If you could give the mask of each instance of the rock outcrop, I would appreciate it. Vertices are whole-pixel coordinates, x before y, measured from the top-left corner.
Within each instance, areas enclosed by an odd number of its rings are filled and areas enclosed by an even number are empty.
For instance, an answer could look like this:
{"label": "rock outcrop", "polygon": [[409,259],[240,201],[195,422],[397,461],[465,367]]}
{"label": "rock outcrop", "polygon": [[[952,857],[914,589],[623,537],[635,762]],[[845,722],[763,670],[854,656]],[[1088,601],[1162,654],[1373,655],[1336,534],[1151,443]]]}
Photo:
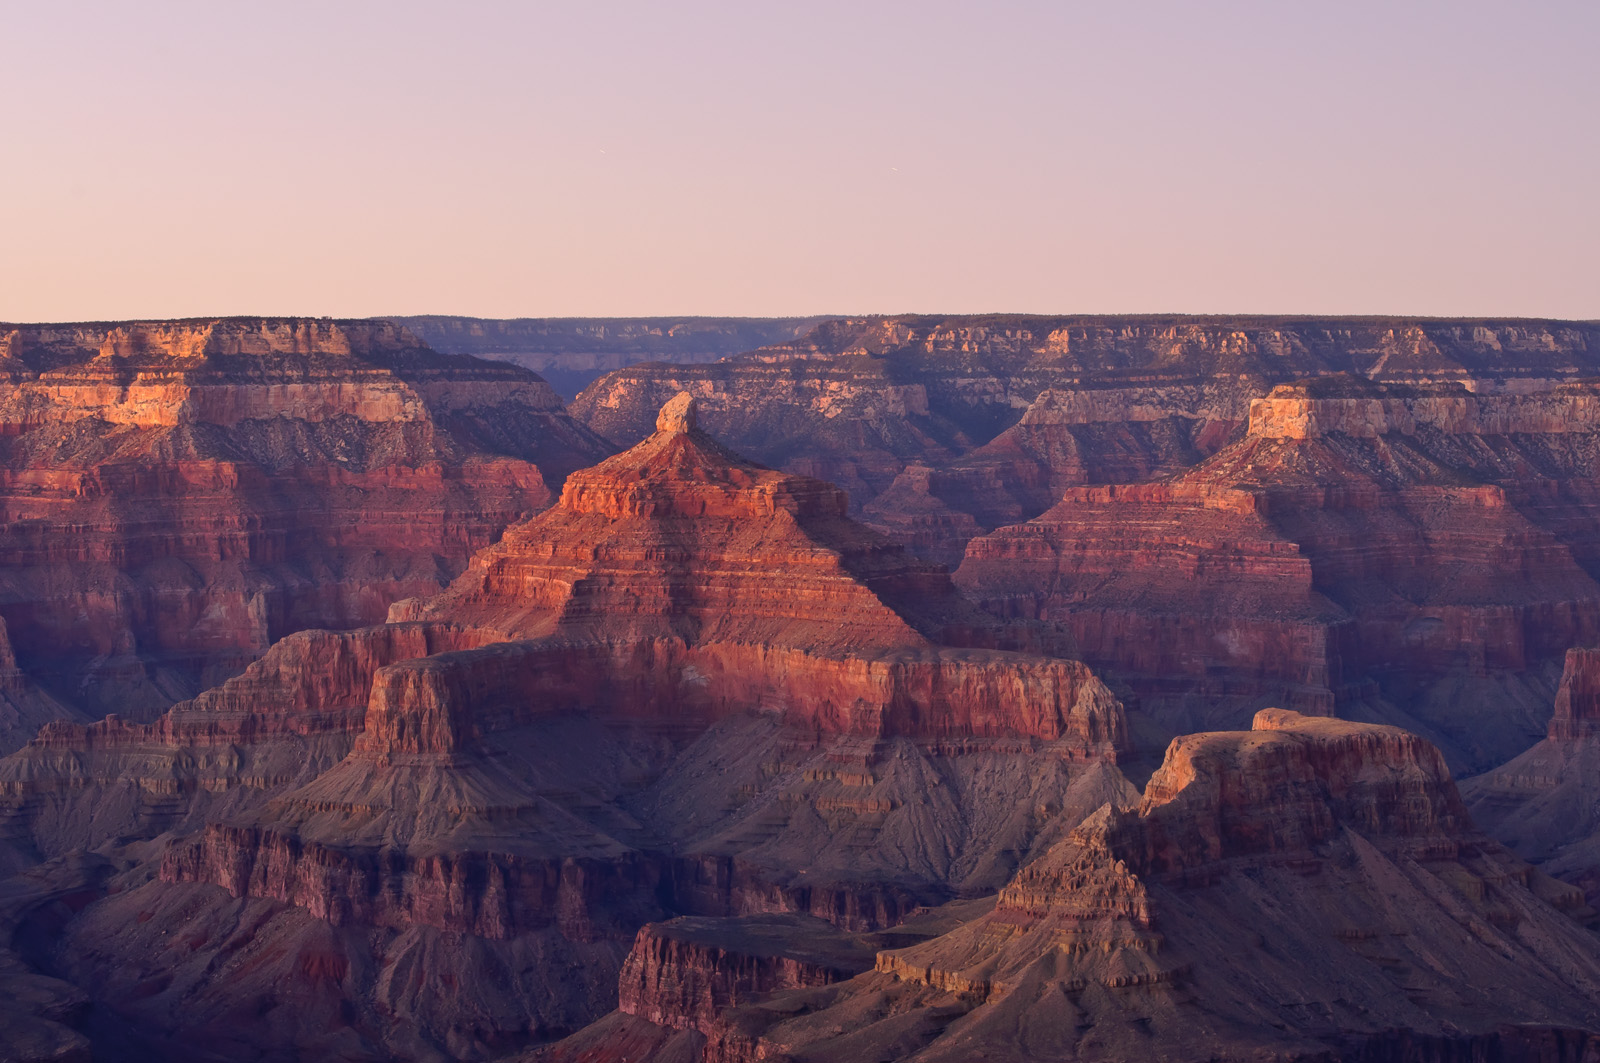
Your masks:
{"label": "rock outcrop", "polygon": [[1585,912],[1580,894],[1529,867],[1472,827],[1437,749],[1398,729],[1269,711],[1257,715],[1254,731],[1192,735],[1175,741],[1136,808],[1106,807],[1017,874],[990,911],[928,942],[879,952],[874,972],[825,988],[799,989],[724,1010],[706,1029],[705,1060],[974,1059],[1172,1060],[1462,1058],[1570,1059],[1600,1048],[1600,940],[1571,917]]}
{"label": "rock outcrop", "polygon": [[1591,904],[1600,904],[1600,649],[1576,648],[1568,652],[1546,739],[1500,766],[1464,783],[1463,790],[1475,819],[1502,842],[1549,873],[1583,888]]}
{"label": "rock outcrop", "polygon": [[1600,465],[1595,464],[1594,386],[1570,385],[1537,394],[1475,395],[1460,389],[1383,387],[1345,378],[1279,388],[1253,404],[1247,434],[1191,469],[1150,484],[1070,487],[1045,515],[973,540],[956,579],[965,590],[1002,615],[1048,620],[1069,627],[1083,659],[1132,685],[1145,709],[1175,731],[1228,724],[1270,700],[1314,712],[1349,711],[1408,724],[1437,741],[1459,766],[1480,769],[1525,746],[1541,727],[1557,663],[1567,648],[1594,640],[1600,607],[1592,543],[1600,541]]}
{"label": "rock outcrop", "polygon": [[0,749],[15,748],[46,718],[93,718],[111,711],[142,720],[236,672],[284,635],[303,628],[348,628],[381,621],[392,600],[437,591],[507,525],[549,505],[566,473],[605,454],[605,444],[568,417],[555,394],[534,374],[506,365],[440,355],[390,323],[292,319],[226,319],[110,325],[0,326],[0,609],[26,690],[5,693],[15,711],[0,729]]}
{"label": "rock outcrop", "polygon": [[829,985],[872,969],[875,953],[860,939],[815,918],[790,916],[756,916],[732,919],[681,918],[642,927],[621,973],[619,994],[620,1010],[662,1026],[714,1033],[716,1017],[725,1009],[783,990]]}

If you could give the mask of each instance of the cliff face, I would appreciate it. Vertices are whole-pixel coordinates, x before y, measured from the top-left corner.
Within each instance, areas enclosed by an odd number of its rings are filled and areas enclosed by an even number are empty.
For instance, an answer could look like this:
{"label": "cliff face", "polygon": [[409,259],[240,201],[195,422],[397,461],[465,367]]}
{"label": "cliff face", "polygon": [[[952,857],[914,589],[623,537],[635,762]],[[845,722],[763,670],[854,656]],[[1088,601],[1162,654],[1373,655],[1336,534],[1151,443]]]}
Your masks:
{"label": "cliff face", "polygon": [[1555,1061],[1593,1049],[1600,967],[1593,935],[1564,912],[1583,908],[1577,892],[1543,877],[1471,827],[1437,749],[1404,732],[1268,710],[1250,732],[1198,734],[1174,742],[1137,808],[1105,808],[1016,875],[989,911],[923,943],[879,951],[874,972],[823,989],[795,989],[724,1010],[705,1029],[705,1059],[785,1058],[1183,1060],[1386,1058],[1408,1045],[1411,1059],[1444,1060],[1510,1043],[1527,1059]]}
{"label": "cliff face", "polygon": [[[973,540],[956,580],[998,614],[1051,620],[1069,627],[1084,659],[1133,684],[1146,708],[1177,731],[1227,722],[1268,698],[1325,714],[1339,704],[1420,727],[1466,768],[1487,766],[1527,743],[1526,734],[1542,726],[1548,679],[1566,648],[1594,639],[1600,613],[1591,544],[1600,539],[1592,385],[1568,385],[1538,394],[1477,396],[1458,389],[1401,389],[1345,380],[1279,388],[1253,404],[1246,435],[1189,470],[1150,484],[1070,488],[1045,515]],[[1211,715],[1196,718],[1190,706],[1195,695],[1211,699]]]}
{"label": "cliff face", "polygon": [[956,561],[971,534],[1038,515],[1070,484],[1127,482],[1174,471],[1216,451],[1249,416],[1251,405],[1280,383],[1338,374],[1397,384],[1455,382],[1483,389],[1527,390],[1594,375],[1600,368],[1600,331],[1593,323],[1526,321],[1433,321],[1378,319],[1051,317],[1020,316],[910,317],[829,320],[798,338],[700,367],[652,365],[622,369],[595,382],[572,404],[575,416],[622,446],[646,435],[658,405],[681,390],[695,394],[711,432],[762,462],[840,483],[871,522],[909,537],[929,556]]}
{"label": "cliff face", "polygon": [[1600,649],[1576,648],[1568,651],[1546,739],[1513,759],[1463,784],[1464,794],[1475,819],[1504,843],[1551,874],[1582,887],[1592,905],[1600,901],[1600,726]]}
{"label": "cliff face", "polygon": [[784,990],[828,985],[846,980],[873,967],[873,952],[856,936],[842,933],[821,920],[790,916],[759,916],[728,920],[685,917],[642,927],[620,975],[619,1010],[660,1026],[715,1034],[717,1017],[722,1010]]}
{"label": "cliff face", "polygon": [[[302,633],[284,640],[244,674],[153,723],[53,727],[0,766],[14,859],[168,833],[170,841],[139,848],[126,890],[91,907],[63,938],[55,962],[147,1031],[187,1032],[218,1051],[239,1035],[201,1016],[231,993],[223,972],[246,945],[220,929],[249,911],[282,925],[290,951],[331,927],[344,958],[304,1003],[309,1015],[335,997],[365,1025],[473,1058],[524,1038],[547,1038],[612,1007],[620,967],[642,924],[671,915],[821,920],[845,933],[871,933],[926,903],[997,888],[1028,854],[1041,851],[1092,808],[1133,793],[1114,763],[1129,741],[1120,703],[1082,663],[1000,648],[1038,638],[1004,632],[960,597],[946,573],[849,519],[843,494],[829,484],[760,467],[725,449],[698,427],[694,402],[684,395],[659,411],[656,433],[631,451],[569,476],[557,505],[508,531],[440,595],[395,603],[389,624],[345,633]],[[468,1019],[462,991],[437,983],[454,965],[421,976],[429,997],[392,1001],[382,973],[350,957],[375,948],[407,970],[425,965],[441,934],[466,939],[495,965],[551,960],[517,967],[525,1003]],[[113,927],[137,908],[174,920],[161,891],[185,897],[181,918],[207,963],[179,986],[151,994],[113,972],[143,964],[144,934]],[[748,986],[819,977],[809,966],[752,960]],[[270,1034],[283,1051],[310,1051],[315,1031],[295,1026]],[[365,1043],[375,1055],[413,1050],[381,1032]],[[738,979],[706,985],[712,998],[751,991]]]}
{"label": "cliff face", "polygon": [[542,379],[509,366],[441,356],[388,322],[226,319],[110,325],[0,326],[0,602],[18,666],[30,681],[67,706],[65,712],[32,711],[0,735],[0,747],[13,748],[46,716],[115,712],[142,718],[236,671],[285,634],[307,627],[347,628],[382,620],[390,601],[438,589],[508,524],[548,505],[563,475],[603,454],[603,443],[571,421]]}
{"label": "cliff face", "polygon": [[1548,737],[1557,741],[1578,741],[1600,732],[1600,650],[1575,648],[1567,652]]}

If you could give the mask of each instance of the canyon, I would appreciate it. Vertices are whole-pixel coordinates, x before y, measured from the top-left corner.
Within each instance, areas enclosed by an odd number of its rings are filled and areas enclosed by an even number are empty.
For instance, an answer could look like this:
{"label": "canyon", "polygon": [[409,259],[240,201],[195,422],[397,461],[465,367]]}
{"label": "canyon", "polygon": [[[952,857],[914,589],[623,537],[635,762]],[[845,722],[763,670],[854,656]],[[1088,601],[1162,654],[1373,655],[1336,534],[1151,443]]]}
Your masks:
{"label": "canyon", "polygon": [[[113,325],[4,326],[5,553],[0,563],[0,967],[0,1028],[26,1031],[27,1059],[672,1061],[974,1059],[1580,1060],[1600,1057],[1600,829],[1592,780],[1600,762],[1600,326],[1585,322],[1167,318],[901,317],[856,319],[555,321],[237,319]],[[527,354],[576,373],[612,368],[566,407]]]}
{"label": "canyon", "polygon": [[[1474,829],[1436,749],[1398,729],[1265,710],[1250,731],[1198,733],[1174,740],[1136,806],[1105,806],[1022,870],[985,905],[952,912],[925,940],[879,948],[872,966],[848,978],[777,952],[764,966],[729,962],[699,928],[670,923],[642,934],[628,963],[621,1013],[586,1039],[542,1053],[536,1059],[601,1058],[608,1045],[652,1044],[704,1060],[992,1060],[1589,1058],[1600,1046],[1594,1030],[1599,970],[1592,935],[1575,921],[1594,918],[1578,890],[1544,876]],[[729,981],[721,994],[704,981],[707,967]]]}
{"label": "canyon", "polygon": [[[1600,374],[1600,324],[1564,321],[1237,317],[1050,317],[1030,315],[906,316],[844,318],[822,323],[800,337],[703,365],[644,364],[617,370],[597,380],[572,402],[573,415],[622,447],[646,435],[659,405],[681,390],[695,395],[708,430],[737,450],[769,465],[829,480],[847,489],[862,513],[910,469],[894,512],[907,513],[910,497],[921,493],[925,505],[972,517],[982,531],[994,528],[974,515],[1000,504],[1005,524],[1033,518],[1056,501],[1061,486],[1146,479],[1193,464],[1223,446],[1248,420],[1251,403],[1278,385],[1324,376],[1350,375],[1382,384],[1458,384],[1477,392],[1535,390]],[[928,512],[913,524],[930,543],[951,537]],[[925,469],[937,474],[923,493],[915,488]]]}
{"label": "canyon", "polygon": [[[386,625],[344,633],[304,632],[283,639],[240,676],[152,722],[57,723],[0,766],[0,837],[17,866],[46,865],[86,850],[106,854],[108,882],[52,945],[52,967],[138,1029],[154,1052],[236,1057],[268,1045],[288,1057],[322,1052],[327,1015],[352,1013],[338,1051],[374,1058],[432,1052],[488,1059],[497,1045],[550,1037],[604,1011],[638,925],[659,916],[794,913],[860,932],[888,927],[918,906],[997,888],[1023,859],[1089,810],[1132,790],[1115,765],[1128,741],[1120,704],[1082,663],[1039,654],[959,597],[947,573],[850,519],[837,487],[749,464],[697,428],[693,399],[683,395],[662,409],[655,434],[628,452],[568,476],[557,505],[511,529],[438,596],[395,602]],[[277,956],[331,956],[320,1002],[245,988],[235,971],[260,968],[262,948]],[[483,963],[505,974],[468,1014],[447,1003]],[[287,976],[277,959],[258,973],[270,982]],[[239,1006],[261,1009],[261,1021],[239,1025]]]}
{"label": "canyon", "polygon": [[567,415],[555,393],[536,375],[507,365],[441,356],[388,322],[221,319],[112,325],[0,326],[0,614],[4,693],[0,709],[0,749],[13,749],[51,718],[90,720],[110,712],[143,720],[239,671],[282,637],[302,628],[354,628],[382,619],[390,601],[439,589],[507,525],[549,505],[565,474],[604,455],[610,448]]}

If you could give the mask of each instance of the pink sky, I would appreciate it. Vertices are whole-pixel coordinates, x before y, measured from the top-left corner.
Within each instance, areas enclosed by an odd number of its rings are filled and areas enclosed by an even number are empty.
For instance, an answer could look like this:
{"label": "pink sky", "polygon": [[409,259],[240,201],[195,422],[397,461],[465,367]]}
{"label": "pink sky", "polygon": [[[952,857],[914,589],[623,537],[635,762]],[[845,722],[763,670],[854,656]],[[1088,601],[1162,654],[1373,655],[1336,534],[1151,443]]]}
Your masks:
{"label": "pink sky", "polygon": [[1378,313],[1600,317],[1600,3],[1217,2],[983,3],[158,3],[52,3],[0,7],[0,129],[7,149],[0,184],[0,321],[222,314],[753,315],[926,311]]}

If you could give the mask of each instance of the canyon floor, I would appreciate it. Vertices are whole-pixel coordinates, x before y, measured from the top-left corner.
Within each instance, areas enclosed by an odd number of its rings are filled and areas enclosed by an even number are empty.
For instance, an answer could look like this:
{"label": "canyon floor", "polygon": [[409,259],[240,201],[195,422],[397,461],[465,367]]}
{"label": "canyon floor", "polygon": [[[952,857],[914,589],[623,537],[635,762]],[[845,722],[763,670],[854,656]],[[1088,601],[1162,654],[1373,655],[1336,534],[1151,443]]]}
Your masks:
{"label": "canyon floor", "polygon": [[[1600,324],[1555,320],[987,317],[558,321],[228,319],[0,327],[0,1060],[817,1061],[967,1060],[1600,1061]],[[565,404],[532,366],[598,377]]]}

